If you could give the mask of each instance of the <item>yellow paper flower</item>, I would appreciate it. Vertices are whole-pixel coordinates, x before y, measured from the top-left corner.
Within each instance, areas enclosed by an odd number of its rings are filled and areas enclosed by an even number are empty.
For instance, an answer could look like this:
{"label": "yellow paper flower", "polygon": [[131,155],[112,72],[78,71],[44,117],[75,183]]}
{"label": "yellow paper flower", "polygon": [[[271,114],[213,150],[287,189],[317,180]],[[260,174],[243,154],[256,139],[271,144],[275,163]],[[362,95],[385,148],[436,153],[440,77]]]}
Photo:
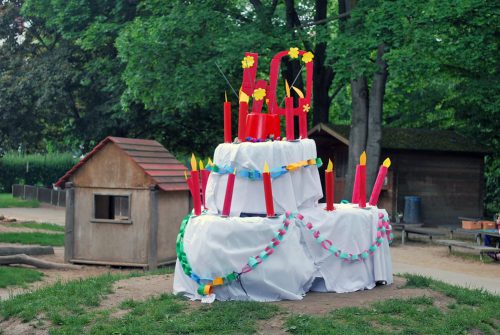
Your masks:
{"label": "yellow paper flower", "polygon": [[310,109],[310,105],[309,104],[305,104],[303,107],[303,111],[307,113],[307,111],[308,113]]}
{"label": "yellow paper flower", "polygon": [[250,56],[245,56],[242,61],[242,68],[249,68],[253,67],[254,63],[254,57]]}
{"label": "yellow paper flower", "polygon": [[302,61],[307,64],[308,63],[312,61],[314,57],[314,55],[310,52],[306,52],[302,57]]}
{"label": "yellow paper flower", "polygon": [[293,59],[298,58],[299,54],[299,49],[295,47],[291,47],[288,53],[289,57]]}
{"label": "yellow paper flower", "polygon": [[258,88],[254,90],[253,96],[256,101],[259,101],[263,99],[266,95],[266,90],[262,88]]}

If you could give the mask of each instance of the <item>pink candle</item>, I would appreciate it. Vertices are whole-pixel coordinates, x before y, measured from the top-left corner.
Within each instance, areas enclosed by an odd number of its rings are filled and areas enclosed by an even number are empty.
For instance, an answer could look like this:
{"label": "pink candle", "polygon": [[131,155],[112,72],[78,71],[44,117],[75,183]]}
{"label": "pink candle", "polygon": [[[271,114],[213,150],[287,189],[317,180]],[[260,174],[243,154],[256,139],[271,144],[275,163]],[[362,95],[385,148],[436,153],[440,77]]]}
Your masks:
{"label": "pink candle", "polygon": [[199,174],[197,170],[197,165],[195,157],[193,153],[191,160],[191,168],[192,166],[191,175],[191,181],[192,185],[194,214],[198,216],[199,215],[201,215],[201,198],[200,191],[199,178]]}
{"label": "pink candle", "polygon": [[387,174],[388,168],[390,167],[391,163],[390,159],[386,158],[383,163],[380,167],[370,198],[369,203],[372,206],[376,206],[378,202],[381,191],[382,188]]}
{"label": "pink candle", "polygon": [[354,183],[351,203],[355,204],[358,203],[359,195],[359,181],[360,179],[359,174],[360,166],[359,163],[356,167]]}
{"label": "pink candle", "polygon": [[366,206],[366,154],[363,150],[363,152],[360,157],[360,161],[359,180],[359,196],[358,203],[360,208],[365,208]]}
{"label": "pink candle", "polygon": [[333,211],[334,209],[334,181],[333,164],[329,158],[329,162],[326,170],[325,171],[325,180],[326,202],[326,210],[329,211]]}
{"label": "pink candle", "polygon": [[300,98],[299,101],[299,130],[300,136],[303,140],[304,139],[308,137],[307,130],[307,120],[308,112],[310,107],[308,103],[307,105],[304,98]]}
{"label": "pink candle", "polygon": [[222,216],[228,216],[230,215],[231,205],[233,193],[236,171],[236,167],[233,173],[228,175],[228,179],[227,183],[225,196],[222,213]]}
{"label": "pink candle", "polygon": [[210,171],[204,168],[203,162],[200,159],[199,163],[199,166],[201,174],[202,190],[203,206],[206,210],[206,188],[209,176],[210,175]]}
{"label": "pink candle", "polygon": [[230,143],[232,142],[231,125],[231,103],[227,101],[227,94],[226,92],[225,97],[226,99],[224,103],[224,142],[226,143]]}

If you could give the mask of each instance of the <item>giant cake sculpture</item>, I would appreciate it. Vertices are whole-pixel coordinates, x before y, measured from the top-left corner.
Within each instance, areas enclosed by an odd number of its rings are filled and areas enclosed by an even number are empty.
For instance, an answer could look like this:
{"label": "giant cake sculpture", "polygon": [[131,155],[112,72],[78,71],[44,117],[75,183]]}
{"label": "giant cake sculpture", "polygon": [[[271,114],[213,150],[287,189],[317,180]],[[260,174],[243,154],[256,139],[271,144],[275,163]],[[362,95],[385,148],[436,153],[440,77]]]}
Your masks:
{"label": "giant cake sculpture", "polygon": [[[393,283],[389,245],[391,230],[386,211],[377,207],[378,196],[390,162],[386,160],[382,165],[368,205],[366,201],[365,155],[361,157],[357,170],[353,201],[346,204],[333,204],[333,167],[330,161],[325,173],[326,189],[326,203],[317,203],[323,197],[318,168],[323,162],[317,157],[315,141],[307,138],[307,115],[311,106],[313,54],[294,48],[276,54],[271,63],[269,83],[263,80],[256,80],[258,54],[246,53],[242,61],[243,77],[239,98],[238,138],[232,141],[230,102],[224,103],[224,142],[216,148],[213,162],[209,161],[206,168],[193,157],[191,178],[186,178],[192,192],[194,209],[182,222],[177,240],[177,260],[173,292],[204,301],[223,300],[245,300],[268,301],[285,299],[294,300],[300,299],[309,291],[349,292],[373,288],[377,282]],[[283,108],[276,94],[280,64],[283,57],[289,57],[291,61],[299,61],[306,70],[305,94],[287,82]],[[294,138],[294,117],[299,117],[299,139]],[[285,117],[286,129],[285,136],[281,137],[280,117]],[[296,107],[290,93],[291,88],[299,97]],[[251,96],[253,109],[248,113]],[[264,102],[268,112],[263,114]]]}

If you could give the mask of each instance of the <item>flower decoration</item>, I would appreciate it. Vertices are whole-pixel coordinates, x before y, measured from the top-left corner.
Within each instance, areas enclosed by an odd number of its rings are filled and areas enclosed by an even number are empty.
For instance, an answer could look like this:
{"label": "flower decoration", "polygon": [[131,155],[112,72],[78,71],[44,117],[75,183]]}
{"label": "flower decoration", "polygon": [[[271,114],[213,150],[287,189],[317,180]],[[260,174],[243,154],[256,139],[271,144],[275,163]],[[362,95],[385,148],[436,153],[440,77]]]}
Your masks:
{"label": "flower decoration", "polygon": [[307,113],[308,111],[309,113],[310,108],[311,108],[309,104],[305,104],[303,107],[303,111]]}
{"label": "flower decoration", "polygon": [[254,90],[253,96],[256,101],[258,101],[263,100],[263,99],[266,95],[266,90],[263,88],[258,88]]}
{"label": "flower decoration", "polygon": [[249,68],[253,67],[254,63],[254,57],[250,56],[245,56],[242,61],[242,68]]}
{"label": "flower decoration", "polygon": [[291,47],[288,53],[289,57],[293,59],[298,58],[299,54],[299,49],[295,47],[296,48],[292,47]]}
{"label": "flower decoration", "polygon": [[311,52],[308,52],[304,53],[302,57],[302,61],[307,64],[308,63],[312,61],[314,57],[313,53]]}

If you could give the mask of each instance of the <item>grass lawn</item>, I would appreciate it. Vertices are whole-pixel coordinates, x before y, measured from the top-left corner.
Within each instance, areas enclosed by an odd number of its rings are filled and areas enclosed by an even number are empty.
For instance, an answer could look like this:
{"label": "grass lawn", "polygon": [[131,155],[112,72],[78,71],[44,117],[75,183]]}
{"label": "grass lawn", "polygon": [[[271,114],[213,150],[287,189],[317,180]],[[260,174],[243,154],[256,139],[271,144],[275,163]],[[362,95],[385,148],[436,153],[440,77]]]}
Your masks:
{"label": "grass lawn", "polygon": [[29,283],[41,280],[43,273],[32,269],[22,268],[18,268],[7,266],[0,266],[0,288],[4,288],[8,286],[17,286],[26,287],[26,284]]}
{"label": "grass lawn", "polygon": [[39,202],[35,200],[23,200],[18,198],[14,198],[11,193],[1,193],[0,196],[0,208],[19,207],[30,208],[34,208],[39,207]]}
{"label": "grass lawn", "polygon": [[44,246],[64,246],[64,234],[51,234],[36,232],[7,232],[5,233],[0,233],[0,242],[8,243],[31,244],[36,244]]}
{"label": "grass lawn", "polygon": [[280,318],[284,323],[283,327],[288,333],[297,334],[465,334],[473,333],[495,334],[500,332],[500,297],[481,290],[471,290],[450,285],[421,276],[407,275],[407,287],[425,288],[438,292],[441,296],[433,297],[427,296],[392,299],[369,304],[360,308],[349,307],[334,310],[326,315],[317,316],[300,314],[300,302],[296,312],[287,312],[270,303],[242,302],[218,302],[193,308],[182,298],[167,294],[144,301],[126,300],[118,307],[127,313],[119,318],[109,316],[117,310],[96,309],[104,295],[111,294],[112,284],[117,280],[139,274],[127,275],[107,275],[50,286],[28,294],[20,295],[0,303],[0,318],[16,317],[26,322],[32,321],[45,323],[51,334],[85,333],[90,334],[133,334],[140,333],[163,334],[251,334],[259,330],[259,325],[273,318]]}
{"label": "grass lawn", "polygon": [[61,232],[64,232],[64,227],[55,224],[49,223],[40,223],[32,221],[28,221],[30,222],[16,223],[9,223],[4,225],[8,227],[23,228],[27,228],[45,230]]}

